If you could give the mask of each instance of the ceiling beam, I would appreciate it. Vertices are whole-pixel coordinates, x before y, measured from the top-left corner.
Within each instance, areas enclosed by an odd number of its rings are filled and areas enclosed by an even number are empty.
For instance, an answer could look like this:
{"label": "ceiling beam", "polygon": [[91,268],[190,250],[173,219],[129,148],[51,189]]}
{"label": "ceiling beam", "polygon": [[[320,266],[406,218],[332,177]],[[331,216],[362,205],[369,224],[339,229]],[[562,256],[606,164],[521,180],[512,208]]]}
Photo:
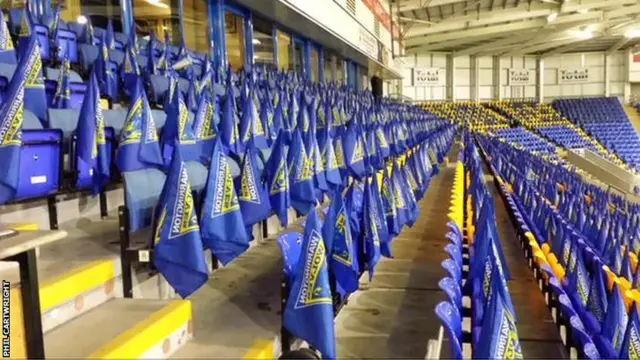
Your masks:
{"label": "ceiling beam", "polygon": [[508,45],[516,44],[525,41],[527,41],[537,35],[535,33],[527,32],[526,34],[520,35],[515,36],[511,35],[505,38],[502,38],[498,40],[483,44],[472,46],[456,52],[456,54],[461,55],[473,55],[479,53],[486,53],[493,49],[502,47]]}
{"label": "ceiling beam", "polygon": [[555,48],[555,49],[545,52],[540,55],[541,60],[542,59],[557,55],[564,53],[569,52],[577,48],[583,44],[591,40],[592,39],[585,39],[576,41],[575,38],[568,43]]}
{"label": "ceiling beam", "polygon": [[[530,5],[524,3],[517,7],[494,11],[486,10],[467,15],[449,17],[442,20],[436,25],[416,25],[407,33],[407,37],[420,36],[446,31],[467,29],[472,27],[488,25],[531,18],[545,17],[554,12],[558,11],[558,5],[549,3],[537,3]],[[584,14],[577,14],[584,18],[595,19],[603,14],[596,9],[605,8],[614,8],[607,16],[614,17],[640,11],[640,6],[636,0],[611,0],[607,1],[595,0],[585,0],[580,3],[569,2],[564,5],[564,11],[566,15],[559,15],[554,23],[562,22],[564,17],[571,16],[569,13],[577,11],[578,9],[585,8],[591,11]],[[623,5],[638,5],[636,6],[626,7]]]}
{"label": "ceiling beam", "polygon": [[464,0],[432,0],[429,4],[425,5],[425,0],[410,0],[402,1],[398,0],[400,1],[399,6],[399,12],[403,12],[421,9],[427,7],[432,7],[446,5],[466,1]]}
{"label": "ceiling beam", "polygon": [[612,46],[606,51],[606,54],[609,55],[614,52],[618,50],[623,46],[628,43],[631,39],[626,37],[622,37],[621,39]]}
{"label": "ceiling beam", "polygon": [[482,36],[510,33],[517,31],[528,30],[536,28],[553,28],[559,25],[567,25],[578,26],[591,24],[594,22],[593,17],[603,16],[593,12],[590,17],[585,17],[586,14],[576,14],[564,16],[561,21],[559,16],[557,20],[552,26],[547,26],[547,19],[541,19],[529,20],[487,27],[475,28],[430,35],[422,37],[406,38],[405,45],[408,46],[425,45],[445,41],[454,40],[462,38],[470,38]]}

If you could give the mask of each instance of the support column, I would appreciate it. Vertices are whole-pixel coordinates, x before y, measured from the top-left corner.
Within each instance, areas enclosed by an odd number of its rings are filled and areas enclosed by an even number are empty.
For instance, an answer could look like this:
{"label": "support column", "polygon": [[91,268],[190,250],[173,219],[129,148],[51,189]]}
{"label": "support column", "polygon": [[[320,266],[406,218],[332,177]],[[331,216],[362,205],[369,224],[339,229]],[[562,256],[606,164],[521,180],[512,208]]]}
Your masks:
{"label": "support column", "polygon": [[254,60],[253,35],[254,35],[253,30],[253,26],[252,17],[251,13],[247,11],[244,22],[244,29],[245,51],[245,65],[249,65],[252,68],[254,64]]}
{"label": "support column", "polygon": [[631,99],[631,91],[630,74],[631,70],[630,68],[633,61],[633,54],[630,48],[625,51],[624,58],[624,81],[623,98],[624,96],[623,103],[625,104],[629,103]]}
{"label": "support column", "polygon": [[210,18],[212,31],[211,32],[214,36],[212,37],[214,45],[213,46],[214,64],[220,69],[226,70],[228,65],[226,53],[225,23],[224,17],[225,13],[224,0],[212,0],[209,5],[213,9],[210,10],[212,18]]}
{"label": "support column", "polygon": [[480,76],[479,65],[479,57],[474,55],[470,59],[471,66],[470,73],[470,81],[471,89],[470,87],[471,97],[471,101],[479,102],[480,95],[479,92],[479,80]]}
{"label": "support column", "polygon": [[[121,6],[121,10],[122,22],[123,27],[122,32],[129,37],[129,33],[131,29],[133,22],[132,4],[131,0],[121,0],[120,2]],[[46,2],[49,3],[51,2]]]}
{"label": "support column", "polygon": [[502,100],[503,96],[502,86],[501,81],[501,70],[502,72],[500,61],[500,56],[493,56],[492,62],[493,68],[492,66],[493,86],[493,92],[492,96],[494,100]]}
{"label": "support column", "polygon": [[537,58],[536,65],[536,98],[539,103],[544,103],[544,59],[540,58]]}
{"label": "support column", "polygon": [[606,55],[605,53],[604,64],[604,77],[605,97],[609,97],[610,95],[610,86],[611,78],[610,69],[611,55],[607,53]]}
{"label": "support column", "polygon": [[455,59],[456,59],[454,54],[447,55],[447,99],[451,101],[456,101],[456,80],[455,73],[456,63]]}

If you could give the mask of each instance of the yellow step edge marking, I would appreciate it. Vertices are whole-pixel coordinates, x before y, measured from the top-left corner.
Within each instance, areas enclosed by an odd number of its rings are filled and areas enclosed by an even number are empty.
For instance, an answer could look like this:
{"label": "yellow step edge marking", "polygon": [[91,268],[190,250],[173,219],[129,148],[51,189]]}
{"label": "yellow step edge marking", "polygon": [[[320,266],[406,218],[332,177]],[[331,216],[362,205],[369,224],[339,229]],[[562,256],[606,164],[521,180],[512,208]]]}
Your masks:
{"label": "yellow step edge marking", "polygon": [[248,351],[244,354],[243,359],[274,359],[274,347],[273,340],[267,340],[261,339],[263,340],[258,340],[250,347]]}
{"label": "yellow step edge marking", "polygon": [[34,223],[11,223],[7,224],[3,224],[10,228],[17,231],[35,231],[39,230],[39,228],[38,224]]}
{"label": "yellow step edge marking", "polygon": [[190,321],[192,317],[192,309],[190,300],[177,300],[171,302],[131,328],[118,336],[87,357],[91,359],[137,359],[156,344],[160,343],[172,333],[179,328]]}
{"label": "yellow step edge marking", "polygon": [[85,292],[95,288],[107,282],[115,277],[114,263],[114,259],[105,259],[92,262],[86,265],[66,273],[56,278],[47,281],[40,285],[40,293],[41,311],[45,312],[55,307],[68,301]]}

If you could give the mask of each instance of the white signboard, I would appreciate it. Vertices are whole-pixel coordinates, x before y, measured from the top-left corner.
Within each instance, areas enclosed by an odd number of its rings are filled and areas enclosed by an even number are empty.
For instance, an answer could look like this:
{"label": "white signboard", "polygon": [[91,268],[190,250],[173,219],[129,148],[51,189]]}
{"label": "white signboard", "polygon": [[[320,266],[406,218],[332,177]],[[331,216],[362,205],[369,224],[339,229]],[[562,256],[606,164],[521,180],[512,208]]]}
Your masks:
{"label": "white signboard", "polygon": [[441,73],[439,68],[413,68],[413,86],[437,86],[441,85],[440,78]]}
{"label": "white signboard", "polygon": [[516,86],[535,85],[535,75],[533,71],[526,69],[509,69],[508,80],[508,85],[512,86]]}
{"label": "white signboard", "polygon": [[358,43],[359,47],[363,52],[369,56],[374,59],[378,59],[378,43],[375,37],[370,33],[366,30],[360,26],[359,30],[359,34]]}
{"label": "white signboard", "polygon": [[558,69],[558,84],[570,84],[589,83],[589,69],[585,68],[576,68],[572,69]]}

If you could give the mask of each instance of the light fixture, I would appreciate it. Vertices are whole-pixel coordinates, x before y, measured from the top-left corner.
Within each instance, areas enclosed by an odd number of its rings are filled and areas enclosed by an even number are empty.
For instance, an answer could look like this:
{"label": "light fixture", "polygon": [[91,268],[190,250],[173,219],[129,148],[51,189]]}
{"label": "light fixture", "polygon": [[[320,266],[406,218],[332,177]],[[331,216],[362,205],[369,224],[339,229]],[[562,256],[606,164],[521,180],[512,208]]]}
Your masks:
{"label": "light fixture", "polygon": [[553,12],[548,15],[547,20],[550,24],[552,22],[557,18],[558,14],[557,12]]}
{"label": "light fixture", "polygon": [[258,39],[254,38],[252,41],[252,44],[255,45],[260,45],[261,43],[262,42]]}
{"label": "light fixture", "polygon": [[587,8],[581,8],[576,11],[581,14],[585,14],[588,13],[589,9]]}
{"label": "light fixture", "polygon": [[164,3],[160,1],[162,0],[146,0],[146,2],[157,7],[164,8],[169,8],[169,5],[168,5]]}
{"label": "light fixture", "polygon": [[575,33],[575,37],[581,39],[585,40],[590,39],[593,37],[593,32],[589,31],[578,31]]}
{"label": "light fixture", "polygon": [[636,38],[640,37],[640,28],[636,28],[634,29],[630,29],[625,32],[624,36],[627,38]]}
{"label": "light fixture", "polygon": [[86,16],[82,15],[79,15],[76,20],[76,21],[78,24],[82,24],[83,25],[87,23],[87,19]]}

